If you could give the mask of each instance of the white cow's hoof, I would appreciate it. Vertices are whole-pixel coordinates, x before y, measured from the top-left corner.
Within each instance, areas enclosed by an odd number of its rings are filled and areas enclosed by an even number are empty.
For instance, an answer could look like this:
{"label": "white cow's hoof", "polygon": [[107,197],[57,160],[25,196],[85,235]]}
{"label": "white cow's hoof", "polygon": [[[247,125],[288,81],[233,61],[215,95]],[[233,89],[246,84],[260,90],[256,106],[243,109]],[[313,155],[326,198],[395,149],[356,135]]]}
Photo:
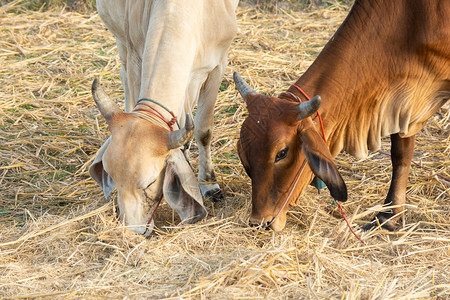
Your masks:
{"label": "white cow's hoof", "polygon": [[217,183],[212,184],[210,183],[199,183],[200,190],[203,197],[209,199],[213,202],[217,202],[223,199],[223,196],[220,187]]}

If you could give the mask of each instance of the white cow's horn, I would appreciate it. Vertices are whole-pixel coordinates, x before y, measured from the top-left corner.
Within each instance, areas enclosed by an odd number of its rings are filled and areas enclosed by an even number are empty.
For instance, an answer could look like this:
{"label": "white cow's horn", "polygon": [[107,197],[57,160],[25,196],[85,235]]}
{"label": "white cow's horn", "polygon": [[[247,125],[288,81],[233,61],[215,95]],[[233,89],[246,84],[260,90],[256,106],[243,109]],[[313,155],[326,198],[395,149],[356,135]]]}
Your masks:
{"label": "white cow's horn", "polygon": [[318,95],[308,101],[300,103],[297,107],[299,112],[297,116],[297,120],[299,121],[304,119],[308,117],[314,113],[318,110],[321,104],[321,97]]}
{"label": "white cow's horn", "polygon": [[236,88],[239,92],[245,101],[247,100],[247,95],[252,94],[256,94],[256,93],[246,82],[237,72],[234,72],[233,77],[235,84]]}
{"label": "white cow's horn", "polygon": [[105,92],[99,83],[98,79],[96,78],[93,82],[91,90],[92,90],[92,94],[95,102],[100,112],[107,121],[109,120],[114,113],[118,112],[122,112],[120,108]]}
{"label": "white cow's horn", "polygon": [[187,143],[192,137],[194,132],[194,124],[192,118],[188,113],[186,116],[186,122],[184,127],[178,130],[170,132],[168,134],[169,139],[168,144],[168,149],[175,149],[180,147]]}

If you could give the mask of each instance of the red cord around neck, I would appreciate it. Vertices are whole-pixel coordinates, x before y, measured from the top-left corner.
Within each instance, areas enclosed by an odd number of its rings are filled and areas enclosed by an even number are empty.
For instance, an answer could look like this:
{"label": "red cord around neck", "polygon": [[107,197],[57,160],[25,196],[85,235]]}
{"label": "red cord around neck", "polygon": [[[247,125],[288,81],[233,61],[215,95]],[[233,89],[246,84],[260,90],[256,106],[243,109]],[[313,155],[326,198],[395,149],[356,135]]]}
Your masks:
{"label": "red cord around neck", "polygon": [[[322,119],[318,111],[317,110],[317,114],[319,121],[323,137],[325,143],[327,143],[325,135],[325,133],[323,125]],[[310,98],[300,87],[295,84],[291,85],[294,86],[309,102]]]}
{"label": "red cord around neck", "polygon": [[[153,100],[145,98],[141,98],[143,99],[138,100],[132,112],[136,112],[140,111],[149,113],[155,116],[160,119],[165,123],[167,124],[171,132],[172,130],[173,132],[173,125],[177,122],[177,118],[174,113],[159,103]],[[146,100],[156,104],[160,106],[172,115],[172,119],[168,122],[166,119],[160,112],[150,105],[146,103],[143,103],[144,100]],[[157,210],[163,198],[163,194],[161,196],[151,216],[151,217],[147,223],[146,228],[143,234],[145,235],[147,232],[151,223],[153,220]],[[150,110],[143,108],[135,108],[139,106],[140,105],[145,106],[151,109],[152,110]]]}
{"label": "red cord around neck", "polygon": [[[167,124],[171,131],[173,131],[173,126],[176,122],[177,118],[174,114],[174,113],[170,111],[168,112],[172,115],[172,119],[169,121],[166,120],[162,114],[153,107],[152,106],[145,103],[142,103],[141,101],[137,103],[133,111],[135,112],[137,111],[141,111],[149,113],[155,116],[160,119],[165,123]],[[152,110],[150,110],[143,108],[135,108],[140,105],[142,105],[150,108]]]}
{"label": "red cord around neck", "polygon": [[[365,244],[365,242],[355,233],[350,224],[347,218],[340,201],[337,201],[338,205],[338,207],[347,225],[354,236],[363,244]],[[322,133],[323,137],[325,143],[327,143],[325,135],[325,133],[322,120],[320,115],[318,111],[317,112],[317,113],[319,120]],[[296,88],[307,100],[310,100],[310,98],[298,85],[294,84],[292,86]]]}

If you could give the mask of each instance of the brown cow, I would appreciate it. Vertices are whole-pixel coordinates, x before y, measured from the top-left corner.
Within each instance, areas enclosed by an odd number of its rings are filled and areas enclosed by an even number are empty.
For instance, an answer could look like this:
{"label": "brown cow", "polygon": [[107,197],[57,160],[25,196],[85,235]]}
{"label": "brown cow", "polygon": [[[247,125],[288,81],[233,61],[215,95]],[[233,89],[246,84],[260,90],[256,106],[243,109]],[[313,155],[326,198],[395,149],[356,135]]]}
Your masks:
{"label": "brown cow", "polygon": [[[384,204],[396,206],[391,210],[381,212],[364,229],[369,229],[381,222],[384,228],[392,230],[405,202],[407,182],[416,133],[423,128],[426,122],[450,97],[450,0],[357,0],[346,19],[315,61],[295,84],[309,95],[320,95],[323,101],[318,97],[299,106],[298,99],[306,99],[294,85],[276,98],[255,93],[236,73],[235,78],[237,87],[246,101],[249,114],[242,127],[238,149],[241,160],[252,181],[252,213],[249,222],[280,230],[284,228],[287,210],[297,202],[302,192],[311,181],[313,173],[325,182],[334,198],[344,202],[347,197],[346,187],[332,160],[338,154],[343,150],[359,158],[367,156],[368,150],[373,151],[379,149],[382,137],[390,136],[393,171],[391,185]],[[316,112],[317,108],[323,120],[324,131],[327,145],[323,140]]]}

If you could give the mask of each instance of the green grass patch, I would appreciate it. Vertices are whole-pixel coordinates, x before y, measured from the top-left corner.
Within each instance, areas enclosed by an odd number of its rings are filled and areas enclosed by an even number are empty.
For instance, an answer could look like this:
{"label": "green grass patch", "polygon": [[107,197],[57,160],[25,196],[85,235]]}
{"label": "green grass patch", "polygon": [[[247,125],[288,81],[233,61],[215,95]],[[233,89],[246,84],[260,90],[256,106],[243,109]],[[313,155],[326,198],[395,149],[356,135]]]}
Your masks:
{"label": "green grass patch", "polygon": [[27,110],[31,110],[37,108],[37,106],[30,104],[21,104],[23,105],[18,106]]}

